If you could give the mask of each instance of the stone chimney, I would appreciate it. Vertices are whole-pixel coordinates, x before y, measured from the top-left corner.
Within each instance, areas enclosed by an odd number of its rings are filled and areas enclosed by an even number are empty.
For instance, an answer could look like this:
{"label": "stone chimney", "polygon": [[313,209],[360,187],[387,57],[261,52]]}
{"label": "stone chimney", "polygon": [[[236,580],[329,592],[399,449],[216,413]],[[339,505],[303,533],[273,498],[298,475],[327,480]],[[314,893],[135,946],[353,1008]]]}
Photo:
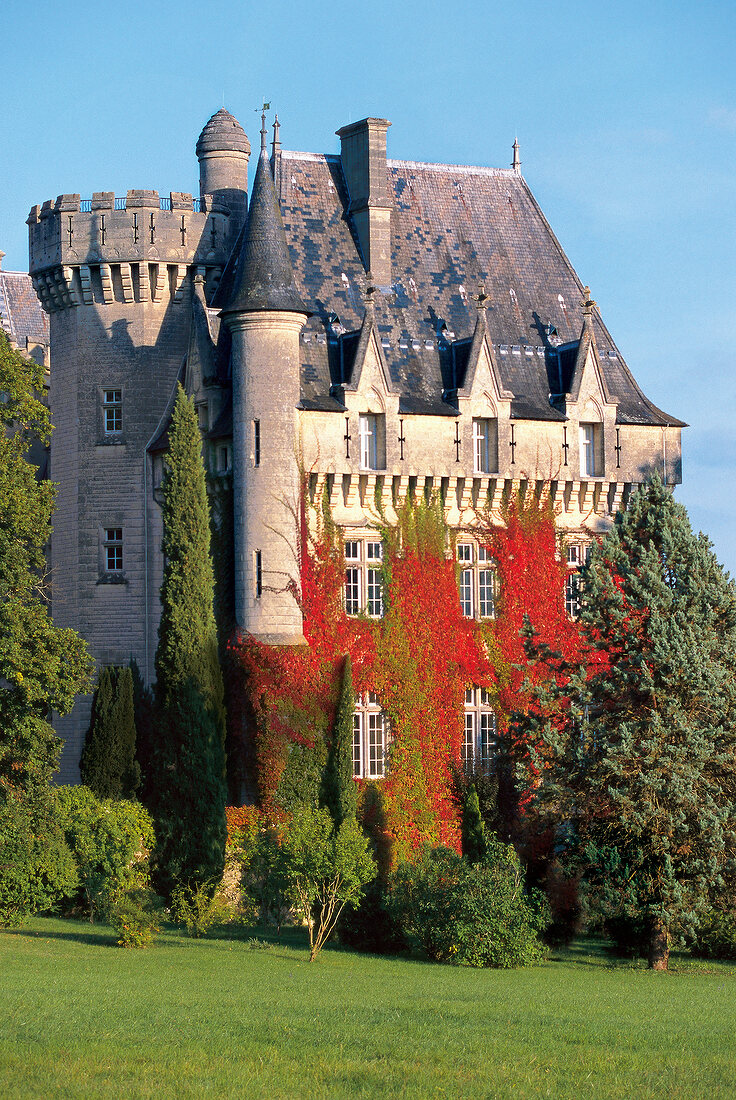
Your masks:
{"label": "stone chimney", "polygon": [[387,182],[387,129],[391,124],[387,119],[368,118],[341,128],[337,133],[341,140],[341,160],[350,200],[349,209],[360,245],[366,270],[378,287],[391,286],[391,205]]}

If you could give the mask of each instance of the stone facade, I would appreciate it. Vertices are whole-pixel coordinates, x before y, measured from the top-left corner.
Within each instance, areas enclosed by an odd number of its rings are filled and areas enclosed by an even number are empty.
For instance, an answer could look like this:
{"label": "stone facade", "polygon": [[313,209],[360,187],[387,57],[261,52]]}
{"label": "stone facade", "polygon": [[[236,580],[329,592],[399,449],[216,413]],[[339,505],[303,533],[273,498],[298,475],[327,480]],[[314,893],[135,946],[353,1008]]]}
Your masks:
{"label": "stone facade", "polygon": [[[300,611],[288,588],[297,575],[294,510],[304,469],[313,500],[327,492],[336,521],[355,537],[370,536],[378,498],[388,519],[408,494],[441,492],[450,525],[472,528],[476,506],[499,508],[506,494],[527,486],[552,500],[561,528],[581,541],[604,529],[634,487],[656,468],[672,486],[680,481],[680,421],[654,407],[639,390],[590,297],[566,259],[521,175],[517,147],[510,170],[390,162],[386,150],[387,119],[367,119],[340,129],[341,156],[281,151],[277,123],[269,157],[264,126],[251,206],[247,213],[246,180],[250,143],[235,119],[223,110],[212,118],[199,138],[200,197],[129,190],[124,200],[102,191],[89,200],[67,194],[33,209],[29,217],[31,276],[50,321],[53,440],[51,475],[60,485],[53,539],[54,618],[86,636],[99,664],[137,662],[152,679],[162,570],[158,484],[176,383],[181,379],[195,396],[212,474],[233,478],[236,616],[240,627],[271,643],[300,642]],[[62,779],[74,780],[90,708],[84,699],[57,727],[66,738]]]}

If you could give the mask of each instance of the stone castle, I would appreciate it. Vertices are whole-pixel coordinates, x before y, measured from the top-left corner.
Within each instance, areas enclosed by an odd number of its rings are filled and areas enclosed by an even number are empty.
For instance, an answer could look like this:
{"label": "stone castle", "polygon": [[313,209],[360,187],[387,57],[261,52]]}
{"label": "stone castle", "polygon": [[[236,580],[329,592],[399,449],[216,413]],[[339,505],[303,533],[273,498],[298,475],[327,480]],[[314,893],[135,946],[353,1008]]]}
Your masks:
{"label": "stone castle", "polygon": [[[51,476],[59,485],[52,545],[53,617],[86,637],[99,665],[137,661],[146,678],[153,679],[162,574],[160,491],[169,420],[179,379],[195,397],[210,473],[232,482],[236,619],[241,628],[272,644],[297,643],[303,638],[300,611],[287,586],[296,573],[294,508],[304,468],[313,500],[326,493],[346,541],[346,609],[351,613],[381,614],[375,523],[377,499],[389,517],[407,495],[441,493],[449,524],[463,532],[458,544],[461,605],[468,616],[493,616],[495,601],[493,568],[472,536],[475,506],[499,507],[506,494],[527,486],[551,499],[565,535],[572,576],[590,536],[606,527],[636,485],[656,469],[670,486],[681,481],[680,421],[655,407],[640,391],[590,296],[569,263],[521,173],[517,144],[508,170],[388,160],[386,119],[368,118],[338,130],[339,155],[283,151],[276,119],[270,143],[264,124],[250,205],[246,194],[250,143],[240,124],[223,108],[210,119],[199,138],[200,195],[133,190],[126,194],[63,195],[30,210],[30,276],[50,323],[52,418]],[[61,780],[74,782],[89,717],[89,699],[56,725],[65,742]],[[567,595],[574,614],[575,587]]]}

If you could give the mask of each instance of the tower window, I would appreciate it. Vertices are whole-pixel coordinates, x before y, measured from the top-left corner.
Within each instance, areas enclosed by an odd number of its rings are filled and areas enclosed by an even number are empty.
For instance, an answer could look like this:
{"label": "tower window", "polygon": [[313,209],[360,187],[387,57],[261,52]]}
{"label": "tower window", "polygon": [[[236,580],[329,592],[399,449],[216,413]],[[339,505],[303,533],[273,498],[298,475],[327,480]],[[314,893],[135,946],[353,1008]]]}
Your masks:
{"label": "tower window", "polygon": [[255,594],[256,598],[261,598],[263,590],[262,556],[261,549],[254,552],[254,566]]}
{"label": "tower window", "polygon": [[123,569],[123,530],[120,528],[105,528],[104,532],[103,547],[105,571],[109,573],[121,573]]}
{"label": "tower window", "polygon": [[108,435],[122,433],[122,391],[119,389],[105,389],[103,392],[103,418],[104,432]]}
{"label": "tower window", "polygon": [[497,420],[477,417],[473,422],[474,474],[484,474],[496,472],[498,467]]}
{"label": "tower window", "polygon": [[254,418],[253,423],[253,462],[255,467],[260,466],[261,456],[261,439],[260,420]]}

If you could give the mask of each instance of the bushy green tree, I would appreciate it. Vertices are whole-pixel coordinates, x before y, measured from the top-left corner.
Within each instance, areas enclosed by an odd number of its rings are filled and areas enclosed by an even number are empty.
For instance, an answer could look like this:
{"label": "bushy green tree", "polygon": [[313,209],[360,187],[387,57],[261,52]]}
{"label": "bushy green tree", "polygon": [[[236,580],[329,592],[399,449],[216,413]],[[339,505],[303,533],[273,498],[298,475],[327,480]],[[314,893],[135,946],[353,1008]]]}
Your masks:
{"label": "bushy green tree", "polygon": [[97,687],[92,705],[91,720],[80,762],[80,772],[83,783],[89,787],[98,798],[130,798],[140,786],[140,768],[135,759],[136,733],[134,710],[133,679],[130,667],[107,666],[100,670]]}
{"label": "bushy green tree", "polygon": [[43,373],[39,366],[10,347],[7,336],[0,329],[0,799],[11,789],[23,791],[30,797],[45,788],[58,765],[60,744],[48,721],[49,711],[69,712],[77,694],[88,688],[92,666],[85,644],[73,630],[54,627],[50,615],[44,550],[49,538],[55,491],[51,482],[38,480],[36,468],[28,462],[29,449],[35,439],[47,443],[50,433],[49,413],[37,396],[43,389]]}
{"label": "bushy green tree", "polygon": [[210,520],[198,423],[194,404],[180,385],[172,418],[163,495],[164,552],[166,561],[161,595],[162,611],[156,660],[156,708],[151,803],[156,821],[158,886],[168,897],[175,885],[217,884],[222,874],[226,839],[223,682],[218,660],[217,637],[213,608],[213,569],[210,554]]}
{"label": "bushy green tree", "polygon": [[484,859],[472,864],[447,847],[426,848],[418,862],[400,864],[389,883],[389,911],[408,942],[434,960],[478,967],[510,968],[538,961],[545,951],[538,937],[548,918],[541,895],[532,900],[525,896],[521,866],[512,846],[491,838]]}
{"label": "bushy green tree", "polygon": [[334,928],[346,904],[357,904],[366,885],[376,876],[376,866],[369,850],[369,843],[354,817],[348,817],[336,830],[328,810],[305,806],[295,810],[282,845],[284,861],[279,873],[285,875],[293,904],[303,915],[308,927],[310,947],[310,961],[314,960]]}
{"label": "bushy green tree", "polygon": [[72,895],[78,884],[77,869],[59,822],[58,798],[54,787],[49,787],[32,798],[19,791],[10,791],[0,803],[0,927],[20,925],[29,915],[54,909],[63,898]]}
{"label": "bushy green tree", "polygon": [[706,536],[693,534],[685,510],[656,476],[633,495],[628,508],[593,551],[584,574],[580,625],[590,648],[586,663],[569,667],[542,647],[535,654],[557,670],[557,683],[566,685],[547,701],[547,717],[540,723],[552,764],[547,766],[539,798],[565,825],[572,849],[608,919],[641,920],[646,931],[650,967],[666,969],[671,936],[694,933],[736,854],[736,588],[717,561]]}
{"label": "bushy green tree", "polygon": [[347,817],[355,817],[357,809],[357,790],[353,775],[352,746],[355,705],[355,694],[353,689],[351,661],[350,656],[346,655],[343,666],[340,694],[331,741],[322,778],[321,802],[329,811],[337,829]]}

